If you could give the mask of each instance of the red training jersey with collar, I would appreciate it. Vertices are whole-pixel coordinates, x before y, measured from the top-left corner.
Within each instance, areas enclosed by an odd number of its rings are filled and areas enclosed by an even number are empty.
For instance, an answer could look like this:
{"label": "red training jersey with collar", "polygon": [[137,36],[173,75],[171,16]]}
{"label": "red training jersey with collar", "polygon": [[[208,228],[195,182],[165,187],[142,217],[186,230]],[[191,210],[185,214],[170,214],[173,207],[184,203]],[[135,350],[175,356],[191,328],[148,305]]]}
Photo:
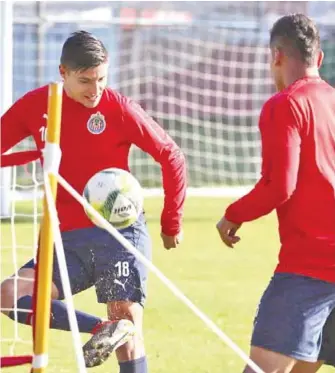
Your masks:
{"label": "red training jersey with collar", "polygon": [[[134,144],[152,156],[162,166],[163,184],[165,195],[164,207],[161,217],[162,232],[168,235],[176,235],[181,229],[181,223],[186,190],[186,173],[185,158],[176,144],[156,122],[145,113],[138,104],[110,89],[105,89],[98,106],[94,108],[87,108],[68,97],[64,91],[63,97],[60,147],[62,152],[62,157],[59,172],[81,195],[88,180],[97,172],[103,169],[113,167],[119,168],[129,171],[128,158],[130,147]],[[39,155],[44,146],[44,140],[46,121],[48,90],[48,85],[28,93],[16,102],[1,118],[1,152],[4,165],[7,165],[5,152],[26,137],[32,135],[35,140]],[[87,217],[81,205],[60,186],[58,189],[57,206],[61,230],[64,231],[94,226]],[[30,160],[28,154],[26,162]]]}
{"label": "red training jersey with collar", "polygon": [[262,141],[262,177],[251,192],[228,207],[225,217],[230,221],[241,223],[254,220],[276,209],[278,218],[281,247],[276,272],[289,272],[308,276],[335,283],[335,89],[319,78],[310,78],[306,77],[295,82],[285,90],[275,95],[266,102],[262,110],[259,124]]}

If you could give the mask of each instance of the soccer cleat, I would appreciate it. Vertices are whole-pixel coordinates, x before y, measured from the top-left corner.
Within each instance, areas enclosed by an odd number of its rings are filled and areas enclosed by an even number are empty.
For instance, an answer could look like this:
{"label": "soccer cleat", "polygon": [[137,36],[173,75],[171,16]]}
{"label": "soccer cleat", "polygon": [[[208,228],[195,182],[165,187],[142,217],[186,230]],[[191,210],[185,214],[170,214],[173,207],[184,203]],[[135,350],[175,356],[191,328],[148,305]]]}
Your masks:
{"label": "soccer cleat", "polygon": [[103,322],[91,338],[83,347],[83,351],[86,367],[94,367],[100,365],[109,358],[112,352],[130,340],[135,335],[135,325],[129,320],[124,319],[113,322]]}

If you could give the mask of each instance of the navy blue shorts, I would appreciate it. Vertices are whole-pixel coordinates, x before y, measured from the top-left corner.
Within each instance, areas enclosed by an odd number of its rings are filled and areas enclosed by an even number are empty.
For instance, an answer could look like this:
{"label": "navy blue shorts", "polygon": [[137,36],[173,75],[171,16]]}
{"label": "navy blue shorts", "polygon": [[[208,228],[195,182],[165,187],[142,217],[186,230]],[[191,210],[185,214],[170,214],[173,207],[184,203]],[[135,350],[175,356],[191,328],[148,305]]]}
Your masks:
{"label": "navy blue shorts", "polygon": [[335,284],[304,276],[282,273],[278,273],[273,276],[268,287],[262,296],[255,319],[251,345],[260,347],[286,355],[301,361],[312,362],[319,360],[325,360],[326,364],[335,366]]}
{"label": "navy blue shorts", "polygon": [[[97,297],[99,303],[106,303],[110,301],[131,301],[144,305],[146,294],[147,268],[139,261],[111,235],[106,231],[97,227],[62,232],[62,237],[72,292],[74,294],[78,293],[95,285]],[[151,260],[151,242],[143,214],[136,222],[131,226],[119,231],[128,240],[144,255]],[[53,281],[59,291],[59,299],[64,299],[64,293],[62,287],[56,255],[54,255]],[[31,260],[21,268],[35,268],[34,260]]]}

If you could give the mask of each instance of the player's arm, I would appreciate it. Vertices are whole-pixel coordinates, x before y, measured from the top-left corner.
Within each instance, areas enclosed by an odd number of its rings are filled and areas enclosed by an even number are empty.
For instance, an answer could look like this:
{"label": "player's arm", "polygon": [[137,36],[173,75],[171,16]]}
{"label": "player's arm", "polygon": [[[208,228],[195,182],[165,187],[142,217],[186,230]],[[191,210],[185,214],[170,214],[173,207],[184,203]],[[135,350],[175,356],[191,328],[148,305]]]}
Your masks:
{"label": "player's arm", "polygon": [[228,207],[223,218],[216,225],[222,240],[227,246],[231,247],[241,239],[235,235],[242,223],[256,219],[271,212],[289,199],[295,190],[297,182],[300,156],[300,146],[301,142],[300,131],[302,126],[298,117],[297,112],[285,96],[280,102],[276,102],[274,107],[267,105],[263,109],[260,120],[260,127],[262,143],[262,177],[252,190],[246,195],[235,202]]}
{"label": "player's arm", "polygon": [[177,236],[181,231],[183,209],[186,193],[186,164],[184,156],[179,148],[176,144],[167,134],[138,104],[124,98],[122,106],[124,125],[124,130],[127,131],[127,138],[141,149],[151,155],[162,166],[163,186],[165,194],[164,206],[161,218],[162,233],[168,236]]}
{"label": "player's arm", "polygon": [[24,151],[15,153],[5,154],[5,153],[25,138],[31,135],[31,134],[28,128],[25,124],[24,116],[28,114],[25,105],[25,98],[23,97],[11,106],[1,118],[1,157],[0,161],[1,167],[13,166],[28,163],[41,157],[41,152],[37,150]]}
{"label": "player's arm", "polygon": [[299,167],[301,138],[300,133],[302,126],[292,102],[288,100],[285,96],[281,101],[275,102],[273,107],[266,107],[261,116],[260,125],[263,155],[262,177],[250,193],[239,199],[228,207],[225,214],[225,218],[229,221],[239,224],[256,219],[271,212],[289,199],[296,187]]}

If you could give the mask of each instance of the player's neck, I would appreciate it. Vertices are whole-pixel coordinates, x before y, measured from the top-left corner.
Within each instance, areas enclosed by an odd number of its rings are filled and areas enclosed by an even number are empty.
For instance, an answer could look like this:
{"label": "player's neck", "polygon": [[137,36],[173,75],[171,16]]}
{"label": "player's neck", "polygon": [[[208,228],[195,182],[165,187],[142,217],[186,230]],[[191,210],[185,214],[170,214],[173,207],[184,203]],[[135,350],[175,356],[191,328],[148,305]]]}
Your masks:
{"label": "player's neck", "polygon": [[65,85],[63,87],[65,94],[66,97],[76,102],[77,102],[72,96],[70,91],[69,91]]}
{"label": "player's neck", "polygon": [[312,67],[298,66],[300,67],[292,68],[288,69],[285,79],[284,78],[285,86],[287,87],[296,81],[305,78],[315,78],[320,77],[318,68],[315,66],[316,67]]}

